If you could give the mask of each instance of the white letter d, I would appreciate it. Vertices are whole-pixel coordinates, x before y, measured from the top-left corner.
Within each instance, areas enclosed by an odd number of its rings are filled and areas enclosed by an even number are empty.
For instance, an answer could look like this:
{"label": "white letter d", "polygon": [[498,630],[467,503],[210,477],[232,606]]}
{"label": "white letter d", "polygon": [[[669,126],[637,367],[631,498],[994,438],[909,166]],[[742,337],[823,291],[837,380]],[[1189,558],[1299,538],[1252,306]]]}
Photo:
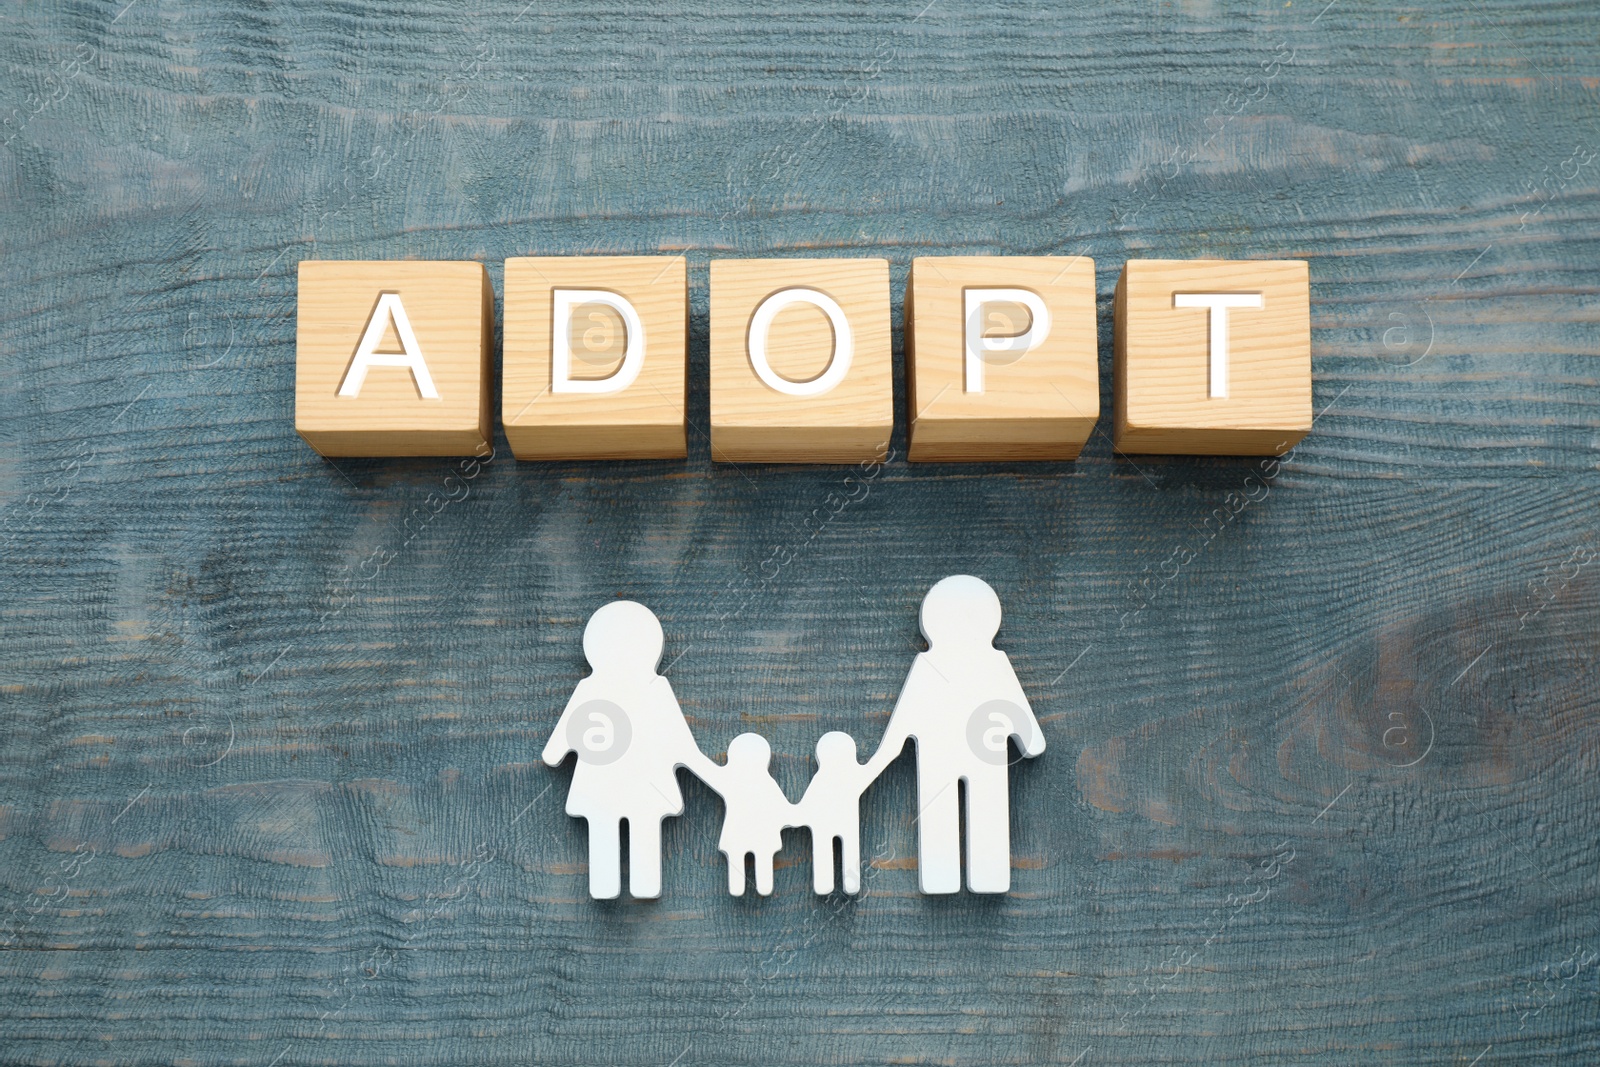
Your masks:
{"label": "white letter d", "polygon": [[[553,294],[552,361],[552,394],[608,394],[623,391],[634,383],[641,371],[645,350],[645,334],[641,319],[632,303],[619,294],[604,290],[555,288]],[[572,379],[571,374],[571,354],[570,341],[571,321],[574,309],[583,304],[598,304],[615,310],[625,323],[626,338],[623,360],[615,372],[603,379]]]}

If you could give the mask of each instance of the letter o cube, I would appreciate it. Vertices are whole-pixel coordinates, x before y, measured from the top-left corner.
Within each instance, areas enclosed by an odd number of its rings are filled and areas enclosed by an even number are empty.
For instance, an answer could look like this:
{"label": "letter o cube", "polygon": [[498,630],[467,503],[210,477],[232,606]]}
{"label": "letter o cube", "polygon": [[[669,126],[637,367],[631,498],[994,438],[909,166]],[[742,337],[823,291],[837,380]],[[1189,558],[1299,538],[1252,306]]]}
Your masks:
{"label": "letter o cube", "polygon": [[710,267],[710,404],[712,460],[725,462],[849,463],[883,457],[894,426],[888,261],[881,259],[781,259],[777,260],[714,260]]}

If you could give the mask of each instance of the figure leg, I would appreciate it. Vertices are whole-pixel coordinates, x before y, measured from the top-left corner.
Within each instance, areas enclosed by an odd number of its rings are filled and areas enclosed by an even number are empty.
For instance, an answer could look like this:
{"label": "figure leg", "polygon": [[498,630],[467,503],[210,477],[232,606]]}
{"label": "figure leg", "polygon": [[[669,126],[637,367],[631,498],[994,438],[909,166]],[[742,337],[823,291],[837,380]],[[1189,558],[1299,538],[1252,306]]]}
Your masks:
{"label": "figure leg", "polygon": [[814,891],[820,895],[826,895],[832,892],[835,884],[835,874],[833,868],[833,836],[824,834],[814,827],[811,832],[813,856],[813,875]]}
{"label": "figure leg", "polygon": [[745,852],[735,854],[724,852],[728,865],[728,881],[730,894],[734,896],[742,896],[745,891]]}
{"label": "figure leg", "polygon": [[840,835],[843,891],[848,894],[858,894],[861,889],[861,870],[859,832],[858,828],[846,827]]}
{"label": "figure leg", "polygon": [[1004,893],[1009,890],[1010,874],[1008,779],[1004,768],[997,768],[1000,773],[976,775],[968,780],[966,792],[967,810],[967,887],[974,893]]}
{"label": "figure leg", "polygon": [[615,899],[621,894],[620,825],[619,820],[612,818],[588,818],[589,878],[591,896],[596,899]]}
{"label": "figure leg", "polygon": [[772,894],[774,886],[774,862],[776,853],[754,852],[756,891],[763,896],[768,896]]}
{"label": "figure leg", "polygon": [[960,892],[960,859],[959,786],[956,779],[942,783],[922,782],[919,786],[918,840],[919,844],[919,884],[923,894],[943,894]]}
{"label": "figure leg", "polygon": [[661,894],[662,871],[661,866],[661,820],[650,816],[637,820],[629,819],[629,855],[630,859],[629,886],[631,895],[636,898],[658,898]]}

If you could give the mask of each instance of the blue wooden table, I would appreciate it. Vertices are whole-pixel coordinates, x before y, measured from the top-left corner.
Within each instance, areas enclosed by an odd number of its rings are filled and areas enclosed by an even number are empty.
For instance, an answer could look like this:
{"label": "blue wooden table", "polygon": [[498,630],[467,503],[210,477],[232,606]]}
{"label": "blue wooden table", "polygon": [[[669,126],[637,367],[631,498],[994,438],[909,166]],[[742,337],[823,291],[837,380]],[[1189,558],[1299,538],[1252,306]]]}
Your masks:
{"label": "blue wooden table", "polygon": [[[1600,15],[1591,1],[970,3],[650,4],[79,0],[0,11],[0,545],[0,1061],[10,1064],[1326,1064],[1580,1063],[1600,1057],[1600,635]],[[771,738],[779,781],[797,798],[818,736],[842,728],[870,748],[917,649],[916,606],[934,580],[957,571],[985,576],[1007,608],[1000,636],[1045,729],[1048,752],[1013,769],[1013,889],[1002,899],[916,893],[914,769],[902,758],[867,796],[861,898],[812,896],[806,843],[792,835],[770,899],[727,896],[714,794],[686,777],[687,817],[666,824],[664,899],[597,903],[587,897],[583,825],[562,813],[569,775],[537,757],[583,666],[578,639],[590,611],[624,595],[663,618],[669,677],[706,752],[751,729]],[[893,264],[897,362],[903,280],[913,255],[1086,254],[1097,262],[1105,420],[1075,464],[907,466],[902,432],[864,495],[836,504],[849,469],[712,465],[706,439],[706,265],[713,256],[885,256]],[[482,259],[524,254],[685,252],[692,295],[690,455],[685,463],[519,464],[501,449],[456,491],[457,460],[321,460],[292,431],[296,263],[309,258]],[[1315,430],[1285,461],[1118,456],[1110,444],[1110,289],[1134,256],[1305,258],[1311,262]]]}

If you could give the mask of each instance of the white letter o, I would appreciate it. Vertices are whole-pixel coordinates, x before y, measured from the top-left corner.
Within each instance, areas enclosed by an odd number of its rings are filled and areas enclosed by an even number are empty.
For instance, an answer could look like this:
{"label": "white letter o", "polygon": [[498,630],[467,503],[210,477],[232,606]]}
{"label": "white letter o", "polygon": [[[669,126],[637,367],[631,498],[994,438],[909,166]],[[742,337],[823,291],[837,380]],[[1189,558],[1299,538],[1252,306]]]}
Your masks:
{"label": "white letter o", "polygon": [[[761,382],[778,392],[797,397],[820,395],[829,391],[839,384],[849,371],[853,355],[853,335],[844,311],[834,299],[821,291],[804,287],[793,287],[780,290],[770,295],[759,304],[750,321],[747,347],[752,366]],[[829,364],[822,374],[810,381],[796,382],[783,378],[772,369],[767,356],[768,333],[775,317],[784,309],[796,303],[808,303],[820,308],[827,316],[833,328],[834,343]]]}

